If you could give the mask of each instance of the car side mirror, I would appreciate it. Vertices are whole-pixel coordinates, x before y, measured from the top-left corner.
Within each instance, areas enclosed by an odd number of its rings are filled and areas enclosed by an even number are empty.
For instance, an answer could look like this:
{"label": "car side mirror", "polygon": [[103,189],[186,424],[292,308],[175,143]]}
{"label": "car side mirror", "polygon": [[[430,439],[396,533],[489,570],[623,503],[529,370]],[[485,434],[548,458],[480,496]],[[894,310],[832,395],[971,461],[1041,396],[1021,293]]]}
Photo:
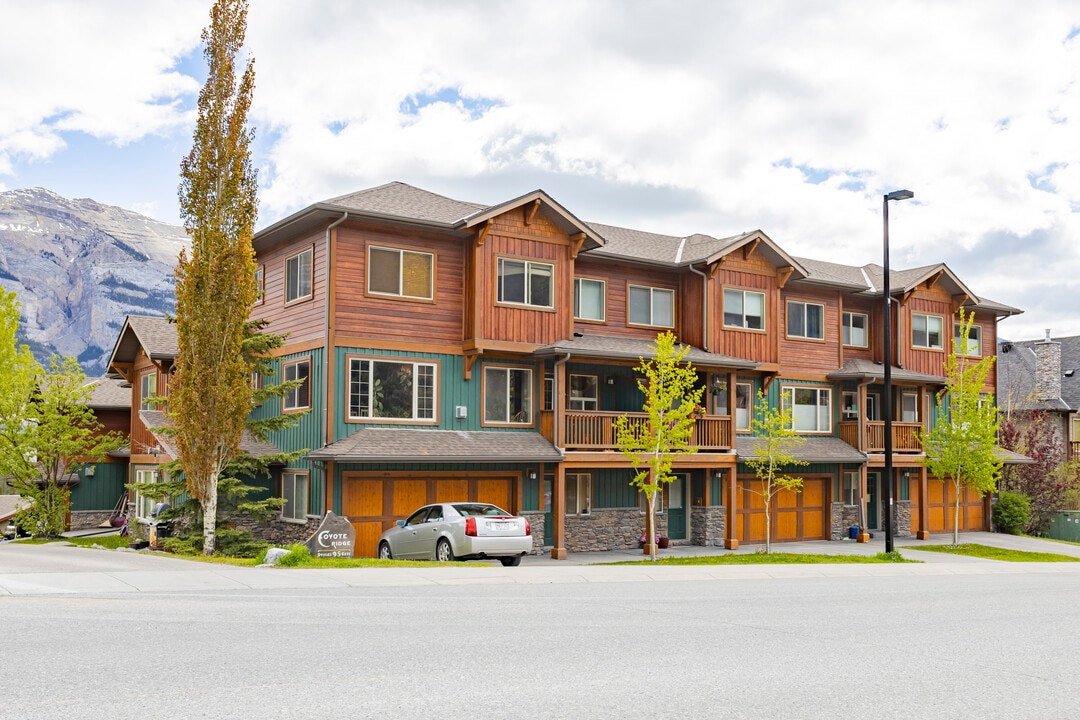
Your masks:
{"label": "car side mirror", "polygon": [[405,521],[403,520],[397,520],[395,524],[399,527],[404,527],[405,525]]}

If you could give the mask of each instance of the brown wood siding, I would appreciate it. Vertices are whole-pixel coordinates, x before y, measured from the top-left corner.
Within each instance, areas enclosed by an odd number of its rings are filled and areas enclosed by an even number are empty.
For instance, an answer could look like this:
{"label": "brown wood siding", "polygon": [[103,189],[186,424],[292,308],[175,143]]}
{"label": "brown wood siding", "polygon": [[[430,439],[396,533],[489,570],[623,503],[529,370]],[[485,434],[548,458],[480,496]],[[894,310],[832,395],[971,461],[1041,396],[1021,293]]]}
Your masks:
{"label": "brown wood siding", "polygon": [[[726,259],[714,282],[710,283],[714,311],[710,323],[710,336],[715,339],[714,352],[757,362],[778,362],[777,351],[777,333],[782,331],[777,313],[779,292],[777,287],[776,270],[769,262],[755,253],[747,260],[743,260],[741,252],[736,251]],[[760,291],[765,294],[765,332],[737,330],[723,327],[723,291],[728,288]]]}
{"label": "brown wood siding", "polygon": [[[675,295],[675,328],[670,329],[683,340],[679,326],[684,314],[685,299],[679,273],[638,266],[591,261],[581,256],[577,261],[575,270],[577,275],[601,278],[606,281],[606,323],[602,326],[592,323],[575,323],[574,331],[614,336],[653,339],[667,328],[628,325],[628,288],[630,284],[674,290]],[[693,302],[699,307],[697,313],[700,318],[700,293]]]}
{"label": "brown wood siding", "polygon": [[[849,297],[843,297],[843,311],[864,314],[868,316],[868,340],[866,349],[849,346],[843,346],[843,361],[858,359],[873,361],[880,361],[883,354],[883,337],[881,330],[883,319],[882,303],[867,302],[866,300]],[[838,330],[842,343],[842,325]]]}
{"label": "brown wood siding", "polygon": [[[902,320],[900,347],[903,353],[904,367],[915,372],[939,376],[944,376],[944,364],[952,343],[952,325],[954,317],[951,306],[951,298],[947,292],[936,288],[932,290],[919,289],[902,309],[900,316]],[[943,317],[943,334],[941,351],[912,347],[912,314],[923,314]]]}
{"label": "brown wood siding", "polygon": [[101,434],[106,434],[112,432],[118,432],[124,435],[125,437],[129,435],[132,420],[130,410],[126,409],[99,409],[94,410],[95,417],[101,426]]}
{"label": "brown wood siding", "polygon": [[[980,360],[988,356],[996,354],[997,340],[996,330],[997,324],[995,314],[982,312],[975,314],[975,319],[973,323],[981,328],[981,356],[973,359]],[[993,362],[986,379],[983,390],[988,393],[996,393],[996,373],[997,363]],[[959,322],[959,315],[954,316],[954,322]]]}
{"label": "brown wood siding", "polygon": [[[781,372],[802,375],[820,373],[823,381],[825,375],[838,367],[839,349],[842,338],[840,320],[839,299],[835,291],[822,290],[814,288],[789,286],[780,293],[780,304],[781,326],[778,330],[781,338]],[[789,338],[787,334],[787,301],[805,302],[824,306],[824,340]]]}
{"label": "brown wood siding", "polygon": [[[337,287],[335,292],[334,325],[337,336],[401,341],[414,338],[417,342],[456,344],[463,340],[463,304],[464,244],[469,241],[456,236],[391,229],[346,223],[338,227],[334,261]],[[369,246],[375,246],[431,253],[434,257],[433,297],[432,301],[404,299],[367,294],[367,260]],[[403,328],[408,328],[407,337],[403,337]]]}
{"label": "brown wood siding", "polygon": [[[262,302],[252,309],[251,317],[265,319],[271,322],[264,332],[282,334],[288,334],[290,344],[325,337],[326,272],[325,241],[325,232],[319,231],[274,245],[258,254],[257,261],[264,269],[264,294]],[[312,299],[285,305],[285,260],[306,248],[313,248]]]}
{"label": "brown wood siding", "polygon": [[153,365],[148,356],[140,348],[133,363],[132,394],[130,417],[130,446],[131,454],[135,455],[148,453],[151,448],[157,446],[157,441],[145,426],[139,415],[141,404],[141,378],[146,373],[152,371],[157,373],[157,394],[162,395],[167,394],[167,379],[161,371]]}

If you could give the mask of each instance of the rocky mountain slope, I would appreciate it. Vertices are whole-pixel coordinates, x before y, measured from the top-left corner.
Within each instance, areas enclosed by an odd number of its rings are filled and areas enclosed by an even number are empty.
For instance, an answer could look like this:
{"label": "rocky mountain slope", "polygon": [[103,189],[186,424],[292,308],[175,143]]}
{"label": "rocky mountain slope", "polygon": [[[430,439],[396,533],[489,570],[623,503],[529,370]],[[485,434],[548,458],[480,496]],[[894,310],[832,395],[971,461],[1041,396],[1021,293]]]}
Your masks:
{"label": "rocky mountain slope", "polygon": [[16,292],[22,305],[21,337],[43,363],[53,354],[77,357],[88,376],[101,375],[127,314],[161,315],[173,310],[173,271],[179,251],[187,242],[184,230],[117,207],[104,205],[89,199],[68,200],[43,188],[0,192],[0,287]]}

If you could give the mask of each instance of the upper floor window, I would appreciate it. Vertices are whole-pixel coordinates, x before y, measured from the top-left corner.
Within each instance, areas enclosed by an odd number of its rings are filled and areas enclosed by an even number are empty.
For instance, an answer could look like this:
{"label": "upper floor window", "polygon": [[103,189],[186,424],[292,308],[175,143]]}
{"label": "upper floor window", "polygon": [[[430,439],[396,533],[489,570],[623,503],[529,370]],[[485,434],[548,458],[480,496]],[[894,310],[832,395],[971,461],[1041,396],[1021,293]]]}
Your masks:
{"label": "upper floor window", "polygon": [[912,346],[933,349],[943,349],[943,317],[937,316],[912,313]]}
{"label": "upper floor window", "polygon": [[586,278],[575,278],[574,316],[576,319],[603,322],[605,318],[605,293],[606,285],[604,281]]}
{"label": "upper floor window", "polygon": [[504,423],[532,425],[532,370],[527,368],[485,367],[484,374],[484,423]]}
{"label": "upper floor window", "polygon": [[724,326],[729,327],[760,330],[765,330],[765,294],[760,292],[731,289],[724,289]]}
{"label": "upper floor window", "polygon": [[831,389],[822,387],[784,387],[782,395],[784,407],[791,410],[791,418],[792,426],[797,432],[820,433],[831,432]]}
{"label": "upper floor window", "polygon": [[966,349],[962,347],[961,328],[960,323],[954,323],[954,352],[959,355],[974,356],[981,356],[981,327],[977,325],[972,324],[969,329]]}
{"label": "upper floor window", "polygon": [[429,300],[433,298],[434,255],[430,253],[410,251],[376,246],[371,246],[369,250],[368,267],[368,292],[373,293],[408,298]]}
{"label": "upper floor window", "polygon": [[596,410],[598,406],[598,378],[594,375],[582,375],[570,374],[569,379],[569,387],[570,391],[569,410]]}
{"label": "upper floor window", "polygon": [[858,400],[858,393],[855,391],[843,391],[842,396],[842,406],[841,411],[843,420],[847,421],[858,420],[859,415]]}
{"label": "upper floor window", "polygon": [[629,285],[629,299],[628,316],[630,324],[674,328],[674,290],[644,286]]}
{"label": "upper floor window", "polygon": [[901,422],[908,423],[915,423],[919,422],[918,404],[918,394],[915,392],[902,392],[900,405],[901,417]]}
{"label": "upper floor window", "polygon": [[265,287],[264,286],[264,266],[259,265],[255,272],[255,278],[257,290],[257,294],[255,304],[261,304],[263,300]]}
{"label": "upper floor window", "polygon": [[157,395],[157,376],[156,372],[150,372],[142,375],[140,379],[140,410],[151,410],[155,409],[155,405],[147,400]]}
{"label": "upper floor window", "polygon": [[312,266],[313,250],[309,248],[286,259],[285,264],[285,302],[288,303],[312,297]]}
{"label": "upper floor window", "polygon": [[842,312],[842,341],[844,345],[856,347],[868,347],[868,317],[866,314],[850,312]]}
{"label": "upper floor window", "polygon": [[305,409],[310,408],[310,358],[282,363],[282,378],[284,382],[301,381],[299,385],[288,392],[283,398],[283,409],[287,411]]}
{"label": "upper floor window", "polygon": [[421,363],[366,359],[353,357],[349,359],[348,410],[350,419],[375,418],[433,420],[435,416],[436,365],[431,363]]}
{"label": "upper floor window", "polygon": [[542,409],[548,411],[554,410],[554,374],[546,373],[543,379],[543,388]]}
{"label": "upper floor window", "polygon": [[824,305],[797,301],[787,301],[787,336],[792,337],[824,340]]}
{"label": "upper floor window", "polygon": [[498,301],[502,303],[512,303],[547,308],[553,307],[553,288],[554,266],[550,264],[504,258],[498,258]]}

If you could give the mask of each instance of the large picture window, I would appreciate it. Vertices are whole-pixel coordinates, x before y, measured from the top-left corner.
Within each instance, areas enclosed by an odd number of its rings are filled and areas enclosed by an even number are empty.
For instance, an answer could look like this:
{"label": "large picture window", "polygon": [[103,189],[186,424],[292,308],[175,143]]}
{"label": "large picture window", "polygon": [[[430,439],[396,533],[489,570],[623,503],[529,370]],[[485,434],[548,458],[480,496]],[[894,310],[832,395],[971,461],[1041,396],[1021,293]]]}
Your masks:
{"label": "large picture window", "polygon": [[844,345],[856,347],[868,347],[868,317],[866,314],[850,312],[842,312],[842,341]]}
{"label": "large picture window", "polygon": [[430,253],[412,251],[383,247],[373,246],[369,248],[368,265],[368,292],[406,298],[429,300],[433,298],[433,279],[434,255]]}
{"label": "large picture window", "polygon": [[912,314],[912,346],[933,349],[943,349],[943,319],[939,316],[920,314]]}
{"label": "large picture window", "polygon": [[498,302],[549,308],[553,307],[553,288],[554,266],[550,264],[503,258],[498,259]]}
{"label": "large picture window", "polygon": [[783,401],[785,409],[790,409],[792,426],[797,432],[816,433],[825,433],[831,431],[831,392],[830,388],[810,387],[784,387],[783,392]]}
{"label": "large picture window", "polygon": [[282,475],[282,496],[286,503],[281,508],[282,518],[298,521],[306,521],[309,510],[309,503],[310,487],[309,476],[308,472],[284,471]]}
{"label": "large picture window", "polygon": [[532,370],[523,368],[486,367],[484,371],[484,422],[532,425]]}
{"label": "large picture window", "polygon": [[759,330],[765,330],[765,294],[760,292],[731,289],[724,289],[724,325],[728,327]]}
{"label": "large picture window", "polygon": [[644,286],[629,285],[629,300],[628,317],[631,324],[673,328],[674,324],[674,290]]}
{"label": "large picture window", "polygon": [[576,278],[575,283],[574,314],[575,319],[603,322],[605,318],[605,293],[606,285],[604,281],[585,278]]}
{"label": "large picture window", "polygon": [[824,305],[797,301],[787,301],[787,335],[791,337],[820,340],[824,338]]}
{"label": "large picture window", "polygon": [[312,297],[312,267],[313,249],[308,249],[286,259],[285,266],[285,302],[288,303]]}
{"label": "large picture window", "polygon": [[954,350],[956,354],[971,356],[982,356],[981,343],[981,327],[975,324],[970,325],[966,348],[962,347],[961,328],[960,323],[954,323]]}
{"label": "large picture window", "polygon": [[349,419],[374,418],[431,420],[435,418],[436,365],[431,363],[421,363],[355,358],[349,359]]}
{"label": "large picture window", "polygon": [[282,379],[284,383],[299,380],[303,381],[298,385],[283,396],[283,410],[288,411],[310,408],[310,360],[306,358],[301,360],[282,363]]}

